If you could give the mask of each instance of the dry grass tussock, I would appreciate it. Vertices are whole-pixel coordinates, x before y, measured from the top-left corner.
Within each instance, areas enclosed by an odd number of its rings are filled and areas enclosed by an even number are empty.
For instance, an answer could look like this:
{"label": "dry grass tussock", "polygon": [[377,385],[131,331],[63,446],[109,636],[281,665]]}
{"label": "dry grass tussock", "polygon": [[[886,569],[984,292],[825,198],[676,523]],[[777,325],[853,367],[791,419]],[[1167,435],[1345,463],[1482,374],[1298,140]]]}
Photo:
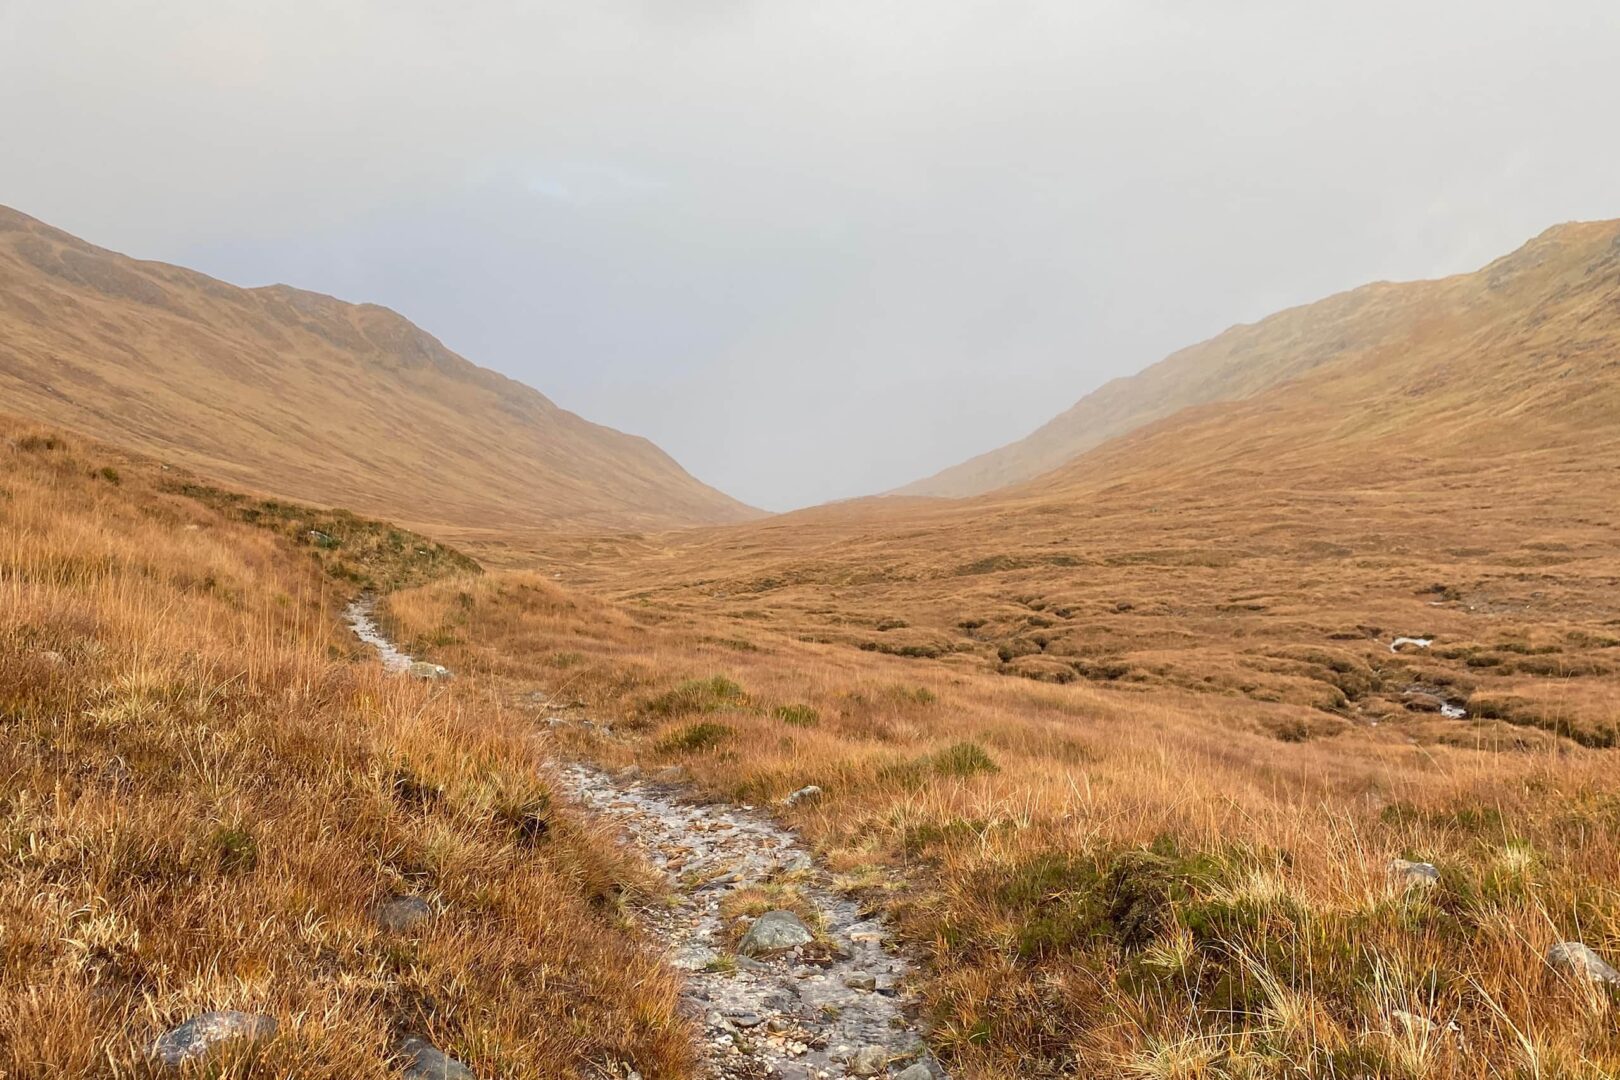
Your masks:
{"label": "dry grass tussock", "polygon": [[[673,1075],[689,1072],[689,1034],[674,1012],[676,984],[627,927],[624,905],[650,883],[590,826],[555,805],[541,758],[523,722],[458,688],[385,678],[339,629],[334,596],[316,561],[275,534],[168,490],[165,472],[9,423],[0,435],[0,1077],[137,1077],[155,1071],[145,1051],[162,1031],[202,1010],[237,1009],[275,1016],[280,1032],[247,1052],[218,1057],[185,1075],[358,1078],[396,1075],[390,1049],[401,1036],[421,1033],[486,1076]],[[426,898],[436,917],[410,933],[385,933],[370,916],[375,904],[399,893]]]}
{"label": "dry grass tussock", "polygon": [[[680,765],[714,796],[762,804],[814,783],[825,797],[780,812],[805,830],[844,882],[893,914],[927,961],[926,992],[936,1047],[957,1076],[1233,1077],[1609,1077],[1620,1071],[1615,999],[1551,971],[1542,959],[1550,943],[1575,938],[1620,958],[1620,800],[1609,754],[1560,739],[1517,750],[1416,743],[1386,728],[1346,728],[1331,739],[1286,742],[1234,712],[1232,700],[1190,690],[1132,693],[1086,683],[1046,684],[946,662],[886,656],[639,605],[615,606],[526,571],[438,581],[391,597],[389,614],[399,635],[533,718],[554,752],[651,767]],[[1408,890],[1388,872],[1395,857],[1436,863],[1439,885]]]}

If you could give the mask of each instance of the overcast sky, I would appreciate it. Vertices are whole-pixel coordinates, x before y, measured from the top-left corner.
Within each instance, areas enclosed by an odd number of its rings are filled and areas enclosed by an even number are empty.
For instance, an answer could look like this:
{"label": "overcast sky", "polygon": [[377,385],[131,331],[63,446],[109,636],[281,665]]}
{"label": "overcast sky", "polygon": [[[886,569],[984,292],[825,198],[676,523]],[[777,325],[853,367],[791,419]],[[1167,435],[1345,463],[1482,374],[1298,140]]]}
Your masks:
{"label": "overcast sky", "polygon": [[0,0],[0,200],[109,248],[185,264],[247,286],[281,281],[397,309],[473,360],[523,380],[586,417],[652,438],[701,478],[753,504],[778,509],[891,488],[1023,435],[1099,384],[1236,323],[1378,277],[1411,278],[1473,268],[1557,221],[1620,215],[1620,4],[1612,0],[1368,0],[1330,5],[1286,0],[459,0]]}

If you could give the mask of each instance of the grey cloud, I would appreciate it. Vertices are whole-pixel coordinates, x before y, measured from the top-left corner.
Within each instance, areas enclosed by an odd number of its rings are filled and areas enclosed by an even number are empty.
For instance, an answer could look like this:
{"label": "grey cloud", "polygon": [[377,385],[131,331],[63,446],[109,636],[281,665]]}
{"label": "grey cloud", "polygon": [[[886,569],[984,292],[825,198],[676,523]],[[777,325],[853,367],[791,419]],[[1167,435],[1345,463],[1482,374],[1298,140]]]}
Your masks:
{"label": "grey cloud", "polygon": [[773,509],[885,489],[1021,435],[1096,385],[1232,323],[1372,278],[1423,276],[1473,267],[1559,219],[1614,216],[1620,145],[1608,135],[1617,94],[1620,10],[1604,0],[1535,6],[1493,0],[1307,5],[1276,0],[1118,2],[599,0],[589,3],[171,0],[15,0],[0,9],[0,86],[9,137],[0,149],[0,201],[132,254],[184,262],[246,285],[281,280],[396,307],[475,360],[521,378],[589,417],[652,437],[705,480]]}

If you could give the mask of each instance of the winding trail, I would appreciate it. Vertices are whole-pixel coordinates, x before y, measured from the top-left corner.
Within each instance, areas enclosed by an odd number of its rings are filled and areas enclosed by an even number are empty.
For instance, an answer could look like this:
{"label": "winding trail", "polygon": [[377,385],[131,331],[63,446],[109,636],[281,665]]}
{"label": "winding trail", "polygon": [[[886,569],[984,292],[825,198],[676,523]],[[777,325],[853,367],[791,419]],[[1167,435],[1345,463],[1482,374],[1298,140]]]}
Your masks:
{"label": "winding trail", "polygon": [[[559,765],[559,778],[576,802],[619,823],[623,837],[650,864],[665,872],[673,901],[641,913],[646,930],[665,947],[670,964],[685,973],[682,1007],[703,1029],[699,1049],[707,1076],[720,1080],[818,1080],[845,1076],[940,1080],[944,1075],[930,1059],[912,1018],[915,1003],[904,987],[911,969],[882,920],[867,917],[856,902],[837,892],[797,836],[755,808],[695,802],[672,777],[646,778],[634,767],[613,773],[582,763]],[[759,885],[783,886],[814,911],[815,941],[755,957],[737,955],[729,945],[745,928],[725,925],[721,904],[733,891]],[[377,648],[391,671],[410,671],[412,660],[387,641],[376,626],[371,605],[356,603],[345,613],[356,634]]]}

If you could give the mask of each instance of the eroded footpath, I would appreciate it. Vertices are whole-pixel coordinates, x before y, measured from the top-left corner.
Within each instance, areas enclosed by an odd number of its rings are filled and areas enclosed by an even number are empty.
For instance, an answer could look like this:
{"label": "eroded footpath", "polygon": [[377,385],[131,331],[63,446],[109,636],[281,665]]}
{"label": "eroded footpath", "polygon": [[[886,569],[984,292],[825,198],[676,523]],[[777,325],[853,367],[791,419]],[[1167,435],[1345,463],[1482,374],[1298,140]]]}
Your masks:
{"label": "eroded footpath", "polygon": [[[671,776],[646,777],[634,767],[612,773],[581,762],[559,766],[558,776],[575,802],[618,823],[623,840],[667,876],[670,902],[641,913],[648,932],[665,947],[670,963],[685,974],[683,1005],[702,1030],[700,1053],[707,1076],[729,1080],[823,1080],[843,1076],[938,1080],[944,1075],[928,1056],[913,1017],[916,1003],[906,991],[909,966],[882,920],[866,917],[858,903],[838,891],[798,838],[757,808],[697,801]],[[349,626],[398,674],[414,672],[413,661],[382,635],[368,605],[357,604],[348,611]],[[788,897],[805,918],[781,910],[727,917],[729,896],[751,899]]]}
{"label": "eroded footpath", "polygon": [[[814,1080],[821,1077],[894,1075],[915,1080],[937,1075],[908,1016],[913,1010],[904,990],[908,968],[882,921],[865,917],[858,904],[835,891],[795,835],[752,808],[690,802],[679,787],[644,777],[634,768],[611,774],[584,764],[564,766],[561,779],[581,803],[616,820],[645,859],[668,875],[673,904],[645,914],[649,929],[666,945],[672,964],[686,972],[685,1004],[704,1029],[704,1056],[714,1076]],[[733,891],[773,885],[791,890],[816,913],[809,921],[815,940],[782,948],[768,948],[773,933],[793,925],[776,915],[756,933],[750,922],[728,925],[722,906]]]}

